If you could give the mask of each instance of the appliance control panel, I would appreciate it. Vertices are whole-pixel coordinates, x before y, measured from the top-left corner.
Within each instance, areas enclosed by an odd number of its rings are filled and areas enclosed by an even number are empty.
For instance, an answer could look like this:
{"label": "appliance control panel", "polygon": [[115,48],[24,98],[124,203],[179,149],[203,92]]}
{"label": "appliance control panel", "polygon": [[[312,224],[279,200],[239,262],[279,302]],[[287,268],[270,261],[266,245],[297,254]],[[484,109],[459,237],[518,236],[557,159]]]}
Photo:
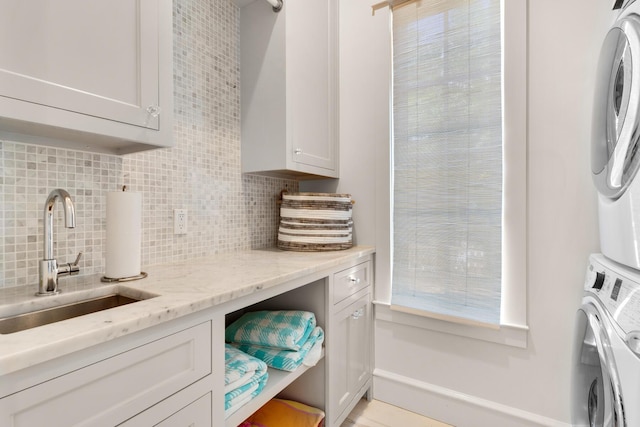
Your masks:
{"label": "appliance control panel", "polygon": [[640,330],[640,271],[623,266],[607,259],[602,254],[595,254],[590,256],[584,287],[585,292],[595,295],[606,308],[612,317],[625,333]]}

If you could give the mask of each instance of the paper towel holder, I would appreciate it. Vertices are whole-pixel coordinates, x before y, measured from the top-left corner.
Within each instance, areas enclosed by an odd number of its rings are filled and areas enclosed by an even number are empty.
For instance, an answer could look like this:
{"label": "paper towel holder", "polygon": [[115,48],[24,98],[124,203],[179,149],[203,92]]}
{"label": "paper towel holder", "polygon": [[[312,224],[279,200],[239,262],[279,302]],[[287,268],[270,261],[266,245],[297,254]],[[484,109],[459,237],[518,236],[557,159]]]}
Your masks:
{"label": "paper towel holder", "polygon": [[[141,273],[130,276],[116,278],[105,276],[100,277],[101,282],[111,283],[126,282],[143,279],[149,275],[145,272],[139,272]],[[127,192],[127,185],[123,185],[121,189],[122,192]]]}
{"label": "paper towel holder", "polygon": [[147,277],[149,275],[145,272],[141,272],[140,274],[133,276],[121,278],[111,278],[104,276],[100,278],[101,282],[111,283],[118,282],[126,282],[135,280],[139,280]]}

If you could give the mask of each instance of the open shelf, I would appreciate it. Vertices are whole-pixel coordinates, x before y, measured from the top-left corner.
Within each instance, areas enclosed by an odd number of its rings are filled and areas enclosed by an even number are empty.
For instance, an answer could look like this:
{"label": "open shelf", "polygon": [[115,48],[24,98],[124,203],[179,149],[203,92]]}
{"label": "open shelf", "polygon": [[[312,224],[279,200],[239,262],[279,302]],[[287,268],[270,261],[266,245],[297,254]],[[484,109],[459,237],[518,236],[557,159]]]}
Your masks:
{"label": "open shelf", "polygon": [[[225,421],[225,427],[236,427],[245,420],[266,403],[273,398],[284,389],[308,370],[312,368],[301,364],[295,371],[291,372],[270,368],[268,368],[268,378],[267,383],[261,393],[228,417]],[[320,360],[325,356],[325,349],[323,348]]]}

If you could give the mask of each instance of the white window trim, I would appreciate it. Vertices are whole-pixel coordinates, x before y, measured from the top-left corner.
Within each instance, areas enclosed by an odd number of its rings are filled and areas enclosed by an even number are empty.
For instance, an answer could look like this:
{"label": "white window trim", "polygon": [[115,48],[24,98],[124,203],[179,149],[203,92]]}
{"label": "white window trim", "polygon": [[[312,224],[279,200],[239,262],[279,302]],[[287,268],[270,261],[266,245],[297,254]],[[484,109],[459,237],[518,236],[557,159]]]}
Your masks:
{"label": "white window trim", "polygon": [[[389,202],[391,195],[391,144],[378,152],[378,167],[387,173],[378,174],[376,185],[378,194],[377,215],[380,225],[377,237],[375,313],[376,320],[396,323],[518,347],[526,348],[528,332],[527,319],[527,250],[526,245],[527,229],[527,65],[527,18],[528,0],[502,0],[504,18],[503,22],[504,104],[504,154],[505,160],[503,192],[505,197],[503,227],[507,231],[503,238],[503,253],[508,255],[509,259],[503,263],[503,276],[501,319],[499,327],[464,322],[460,319],[428,317],[415,313],[393,310],[390,304],[391,294],[391,238],[390,233],[392,216]],[[389,139],[393,135],[391,125]]]}
{"label": "white window trim", "polygon": [[391,309],[390,304],[378,301],[374,301],[375,307],[375,320],[415,327],[453,335],[521,348],[527,348],[528,327],[521,325],[510,325],[502,324],[495,328],[487,327],[483,324],[463,323],[453,319],[440,319]]}

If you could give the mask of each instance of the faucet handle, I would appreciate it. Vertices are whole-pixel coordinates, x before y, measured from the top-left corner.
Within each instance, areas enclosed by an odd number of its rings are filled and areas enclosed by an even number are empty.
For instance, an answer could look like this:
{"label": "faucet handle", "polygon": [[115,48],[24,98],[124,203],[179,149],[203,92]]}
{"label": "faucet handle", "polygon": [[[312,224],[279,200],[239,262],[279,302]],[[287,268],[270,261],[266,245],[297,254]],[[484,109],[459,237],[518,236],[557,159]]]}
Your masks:
{"label": "faucet handle", "polygon": [[58,276],[73,275],[77,275],[80,270],[78,265],[83,254],[81,250],[73,263],[64,264],[58,267]]}
{"label": "faucet handle", "polygon": [[84,252],[80,251],[77,256],[77,257],[73,263],[71,263],[71,266],[75,267],[78,266],[80,260]]}

